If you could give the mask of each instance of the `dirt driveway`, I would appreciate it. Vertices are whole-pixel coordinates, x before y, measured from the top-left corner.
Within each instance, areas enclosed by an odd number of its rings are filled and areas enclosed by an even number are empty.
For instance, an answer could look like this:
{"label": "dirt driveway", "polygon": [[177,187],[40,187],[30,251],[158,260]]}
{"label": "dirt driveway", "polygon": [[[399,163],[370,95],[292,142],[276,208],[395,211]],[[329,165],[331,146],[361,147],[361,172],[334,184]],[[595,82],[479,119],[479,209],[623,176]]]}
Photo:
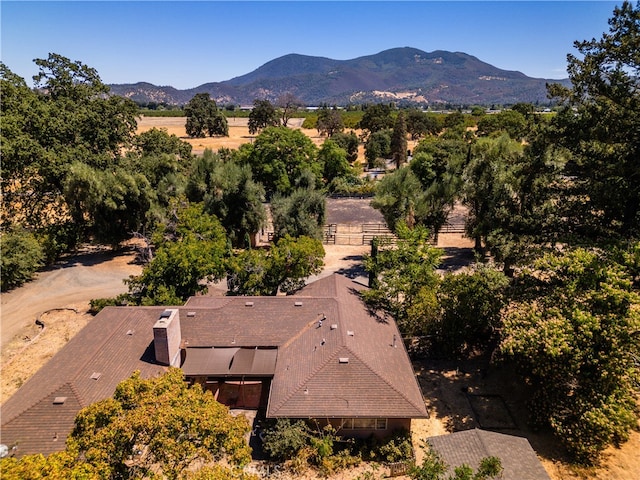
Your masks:
{"label": "dirt driveway", "polygon": [[112,297],[128,290],[122,279],[141,273],[141,267],[133,263],[135,254],[130,247],[115,253],[107,249],[87,248],[78,255],[69,258],[38,274],[36,279],[20,288],[1,294],[1,348],[5,348],[11,340],[33,325],[36,319],[44,312],[49,310],[69,307],[79,309],[88,308],[88,301],[94,298]]}

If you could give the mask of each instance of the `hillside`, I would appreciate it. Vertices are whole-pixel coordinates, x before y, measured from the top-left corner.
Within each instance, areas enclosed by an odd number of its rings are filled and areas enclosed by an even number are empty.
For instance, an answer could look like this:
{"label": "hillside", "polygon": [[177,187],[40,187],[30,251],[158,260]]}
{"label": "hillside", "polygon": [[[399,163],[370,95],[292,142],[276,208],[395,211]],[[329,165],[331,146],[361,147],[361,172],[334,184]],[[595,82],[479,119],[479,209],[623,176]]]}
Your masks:
{"label": "hillside", "polygon": [[307,105],[318,105],[324,103],[343,105],[382,101],[401,101],[425,104],[443,103],[458,104],[511,104],[519,102],[546,103],[546,83],[559,81],[528,77],[520,72],[499,69],[472,56],[461,52],[436,51],[428,53],[414,48],[406,47],[387,50],[377,54],[348,60],[333,60],[328,58],[291,54],[272,60],[250,73],[222,82],[204,84],[192,89],[180,90],[168,86],[161,87],[146,83],[111,85],[112,92],[139,102],[165,102],[171,104],[185,104],[197,93],[207,92],[220,104],[250,105],[255,98],[266,98],[272,101],[285,92],[293,93]]}

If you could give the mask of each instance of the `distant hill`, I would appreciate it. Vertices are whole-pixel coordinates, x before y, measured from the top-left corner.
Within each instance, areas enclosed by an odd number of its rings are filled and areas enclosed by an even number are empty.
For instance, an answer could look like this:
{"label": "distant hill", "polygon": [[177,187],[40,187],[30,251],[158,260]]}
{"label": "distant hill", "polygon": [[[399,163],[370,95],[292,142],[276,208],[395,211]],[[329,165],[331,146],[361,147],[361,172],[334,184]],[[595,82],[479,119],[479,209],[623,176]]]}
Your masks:
{"label": "distant hill", "polygon": [[197,93],[207,92],[220,104],[252,105],[254,98],[274,100],[284,93],[291,92],[307,105],[319,105],[323,103],[342,105],[387,101],[427,104],[439,103],[460,104],[511,104],[519,102],[548,103],[545,83],[554,82],[567,84],[568,80],[555,80],[532,78],[520,72],[499,69],[472,56],[461,52],[436,51],[428,53],[414,48],[405,47],[387,50],[377,54],[348,60],[339,60],[295,54],[286,55],[270,61],[252,72],[223,82],[207,83],[192,89],[179,90],[169,86],[157,86],[147,83],[109,85],[114,94],[130,98],[138,102],[165,102],[169,104],[185,104]]}

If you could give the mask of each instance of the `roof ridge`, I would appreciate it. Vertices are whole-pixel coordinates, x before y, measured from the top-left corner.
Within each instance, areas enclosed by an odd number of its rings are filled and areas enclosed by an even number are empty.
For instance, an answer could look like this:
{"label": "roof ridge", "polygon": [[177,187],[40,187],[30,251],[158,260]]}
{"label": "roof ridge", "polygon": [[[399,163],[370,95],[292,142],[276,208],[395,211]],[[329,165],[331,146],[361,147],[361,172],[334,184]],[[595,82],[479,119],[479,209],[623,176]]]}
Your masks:
{"label": "roof ridge", "polygon": [[[401,390],[400,390],[383,375],[379,371],[375,369],[367,362],[362,359],[352,348],[345,345],[345,348],[355,356],[356,358],[379,378],[381,378],[384,382],[386,384],[403,398],[411,405],[415,408],[420,409],[422,407],[426,408],[426,406],[422,400],[423,406],[417,405]],[[415,372],[413,375],[415,381]],[[413,366],[412,369],[413,372]]]}
{"label": "roof ridge", "polygon": [[480,443],[483,449],[486,456],[491,456],[491,454],[488,449],[486,444],[484,441],[483,434],[484,430],[480,429],[476,427],[475,429],[474,427],[474,432]]}

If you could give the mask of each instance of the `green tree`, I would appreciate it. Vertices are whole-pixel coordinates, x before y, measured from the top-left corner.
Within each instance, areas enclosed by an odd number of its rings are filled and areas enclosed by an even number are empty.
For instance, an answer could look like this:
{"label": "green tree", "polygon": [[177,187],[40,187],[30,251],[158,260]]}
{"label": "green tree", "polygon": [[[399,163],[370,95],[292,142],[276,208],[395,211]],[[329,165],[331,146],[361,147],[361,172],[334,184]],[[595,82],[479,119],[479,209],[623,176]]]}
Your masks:
{"label": "green tree", "polygon": [[406,163],[408,154],[407,151],[407,129],[404,115],[401,111],[396,118],[391,137],[391,142],[390,144],[392,157],[397,169],[403,164]]}
{"label": "green tree", "polygon": [[202,204],[195,204],[184,207],[177,208],[168,224],[160,224],[151,241],[156,247],[153,258],[143,269],[141,275],[130,277],[128,281],[129,287],[128,299],[133,303],[145,305],[171,305],[182,304],[188,297],[207,290],[206,281],[221,280],[225,274],[225,259],[227,252],[227,239],[223,228],[217,218],[204,212]]}
{"label": "green tree", "polygon": [[14,227],[5,231],[0,234],[1,268],[2,273],[1,278],[1,289],[4,291],[17,287],[32,279],[37,269],[43,265],[44,255],[43,249],[34,234],[18,227]]}
{"label": "green tree", "polygon": [[137,109],[134,103],[121,97],[108,95],[109,88],[102,83],[95,69],[56,54],[50,54],[48,58],[35,60],[40,72],[34,77],[35,91],[29,90],[24,82],[3,65],[1,69],[3,98],[2,132],[3,158],[1,173],[6,206],[14,223],[21,223],[30,227],[44,227],[52,223],[68,221],[67,208],[75,199],[64,196],[63,191],[70,164],[80,161],[92,168],[103,170],[118,166],[122,149],[130,147],[135,134]]}
{"label": "green tree", "polygon": [[319,110],[316,125],[317,130],[320,135],[325,135],[331,138],[337,133],[341,133],[344,129],[344,124],[341,113],[335,107],[330,109],[325,105]]}
{"label": "green tree", "polygon": [[358,157],[358,153],[359,141],[357,135],[352,131],[348,133],[341,132],[335,133],[331,136],[331,140],[338,144],[342,148],[347,152],[347,159],[351,165],[356,161]]}
{"label": "green tree", "polygon": [[205,132],[210,136],[219,135],[224,136],[228,136],[228,124],[225,117],[221,111],[219,111],[215,101],[211,99],[208,93],[198,93],[187,104],[184,109],[186,120],[185,130],[190,137],[205,137]]}
{"label": "green tree", "polygon": [[422,193],[421,185],[419,180],[415,175],[410,168],[402,168],[392,173],[385,175],[376,187],[375,196],[371,203],[372,206],[381,212],[389,229],[394,232],[398,225],[403,222],[412,226],[416,223],[416,214],[419,218],[421,212],[416,212],[417,208],[417,204]]}
{"label": "green tree", "polygon": [[595,462],[606,446],[626,441],[631,429],[637,426],[637,409],[635,393],[640,382],[637,365],[640,354],[640,296],[633,286],[633,279],[627,266],[618,263],[606,252],[578,248],[559,253],[550,253],[538,260],[518,277],[521,288],[517,299],[505,310],[501,351],[516,362],[533,389],[530,411],[534,420],[540,425],[548,425],[580,462]]}
{"label": "green tree", "polygon": [[395,245],[383,245],[375,255],[366,256],[364,260],[365,268],[374,279],[372,287],[363,293],[364,299],[372,308],[379,309],[391,315],[396,321],[403,335],[414,335],[424,333],[426,325],[431,322],[436,314],[435,294],[439,279],[435,271],[440,262],[442,252],[429,244],[429,231],[420,225],[411,230],[403,223],[398,223],[396,230],[397,240]]}
{"label": "green tree", "polygon": [[431,337],[430,351],[450,356],[469,355],[479,348],[485,350],[495,348],[501,323],[501,311],[507,301],[507,289],[509,282],[505,275],[490,267],[482,266],[469,273],[446,274],[438,286],[437,297],[440,313],[436,321],[430,324],[428,330]]}
{"label": "green tree", "polygon": [[360,128],[367,131],[368,135],[369,135],[382,130],[392,129],[394,124],[394,119],[393,119],[391,106],[387,104],[376,104],[367,106],[365,111],[359,123]]}
{"label": "green tree", "polygon": [[321,186],[322,172],[322,166],[317,160],[317,148],[310,139],[299,130],[294,130],[283,127],[269,127],[260,133],[252,144],[244,144],[239,151],[238,156],[241,163],[250,165],[255,178],[263,184],[269,198],[275,193],[288,194],[292,192],[298,180],[303,176],[304,172],[311,172],[315,179],[316,186]]}
{"label": "green tree", "polygon": [[321,241],[326,217],[326,200],[321,191],[305,188],[300,188],[293,191],[291,195],[286,197],[278,195],[274,196],[271,203],[271,212],[275,239],[290,236],[296,238],[304,235]]}
{"label": "green tree", "polygon": [[268,127],[276,127],[279,123],[278,113],[272,103],[267,100],[261,100],[257,99],[254,100],[253,107],[250,113],[248,123],[249,133],[252,135]]}
{"label": "green tree", "polygon": [[63,193],[68,200],[71,217],[78,226],[86,225],[98,241],[102,241],[114,245],[127,238],[134,232],[140,231],[146,223],[146,217],[150,207],[153,195],[148,181],[144,175],[128,172],[122,168],[117,168],[111,171],[101,171],[81,162],[70,163],[63,188]]}
{"label": "green tree", "polygon": [[466,225],[467,234],[475,240],[475,249],[480,252],[486,244],[488,235],[493,231],[494,226],[493,219],[503,199],[512,194],[510,189],[509,168],[522,153],[522,146],[505,135],[495,139],[484,138],[477,141],[473,146],[470,152],[470,160],[463,173],[463,202],[469,209]]}
{"label": "green tree", "polygon": [[140,156],[146,156],[168,154],[176,155],[182,161],[190,161],[192,154],[192,145],[182,140],[174,134],[169,134],[166,129],[159,129],[154,127],[147,131],[141,133],[136,136],[133,141],[134,146]]}
{"label": "green tree", "polygon": [[253,249],[244,251],[231,258],[227,264],[228,268],[227,281],[229,295],[276,295],[280,292],[290,294],[304,286],[307,277],[321,273],[325,251],[319,240],[304,236],[294,238],[286,235],[270,247],[269,251]]}
{"label": "green tree", "polygon": [[347,151],[344,149],[336,142],[331,139],[329,139],[324,142],[319,151],[318,156],[318,161],[324,166],[323,175],[324,179],[327,184],[331,183],[335,178],[347,176],[353,171],[347,159]]}
{"label": "green tree", "polygon": [[84,461],[97,467],[106,475],[102,478],[138,477],[148,476],[157,465],[167,479],[176,479],[191,465],[207,462],[226,460],[232,468],[246,465],[250,460],[250,449],[243,438],[251,429],[245,416],[232,416],[227,407],[215,401],[210,392],[206,392],[198,385],[188,386],[184,381],[181,369],[171,369],[161,377],[143,380],[137,372],[117,386],[113,398],[98,402],[80,411],[75,422],[75,427],[69,438],[67,450],[78,452],[78,461]]}
{"label": "green tree", "polygon": [[505,110],[495,114],[483,116],[478,122],[477,127],[477,135],[484,136],[497,135],[501,132],[506,132],[513,140],[521,140],[526,137],[529,130],[528,124],[524,115],[516,110]]}
{"label": "green tree", "polygon": [[[228,162],[222,164],[205,198],[205,210],[218,218],[225,229],[228,237],[234,245],[247,247],[255,244],[255,234],[266,224],[266,211],[263,204],[264,198],[264,188],[254,181],[249,166],[241,166],[234,163]],[[246,238],[250,238],[250,245],[245,245]]]}
{"label": "green tree", "polygon": [[391,156],[391,130],[380,130],[371,134],[365,144],[365,157],[369,168],[375,168],[378,162],[383,161]]}
{"label": "green tree", "polygon": [[570,221],[567,227],[584,238],[609,239],[613,237],[637,238],[640,232],[640,164],[637,160],[640,156],[640,60],[638,56],[640,32],[640,5],[625,1],[614,9],[609,31],[600,38],[573,43],[579,53],[568,55],[568,72],[572,85],[570,89],[555,85],[550,88],[550,94],[563,101],[565,106],[552,121],[555,132],[554,141],[572,153],[564,174],[573,180],[568,185],[564,203],[567,207],[564,213]]}

